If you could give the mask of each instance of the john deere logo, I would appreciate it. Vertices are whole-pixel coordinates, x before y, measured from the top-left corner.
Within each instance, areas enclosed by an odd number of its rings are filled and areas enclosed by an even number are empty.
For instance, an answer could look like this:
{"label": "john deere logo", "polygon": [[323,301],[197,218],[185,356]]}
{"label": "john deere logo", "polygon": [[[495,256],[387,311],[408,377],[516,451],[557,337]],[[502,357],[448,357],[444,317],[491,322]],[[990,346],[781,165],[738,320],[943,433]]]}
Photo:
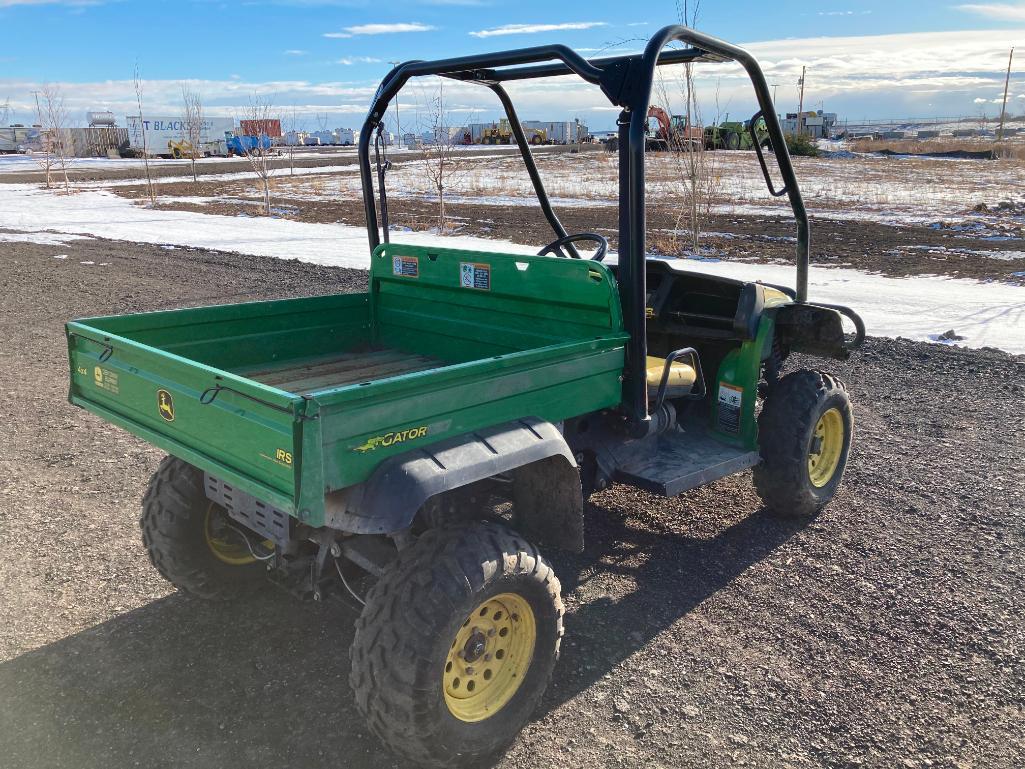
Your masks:
{"label": "john deere logo", "polygon": [[163,419],[168,422],[174,421],[175,417],[174,405],[172,395],[164,389],[160,389],[157,394],[158,400],[158,412]]}

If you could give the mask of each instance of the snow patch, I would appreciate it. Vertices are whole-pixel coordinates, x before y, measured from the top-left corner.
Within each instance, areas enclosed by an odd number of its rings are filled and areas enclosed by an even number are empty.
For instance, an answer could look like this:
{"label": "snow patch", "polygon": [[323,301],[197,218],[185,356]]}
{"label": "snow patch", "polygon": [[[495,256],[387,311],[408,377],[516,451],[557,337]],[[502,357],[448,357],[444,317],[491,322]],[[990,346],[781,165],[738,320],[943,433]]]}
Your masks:
{"label": "snow patch", "polygon": [[[50,235],[54,232],[93,236],[173,247],[186,246],[305,261],[320,264],[362,269],[369,268],[369,247],[365,228],[339,224],[318,224],[263,217],[245,218],[142,208],[107,192],[93,191],[70,196],[49,194],[34,185],[0,185],[0,227]],[[863,317],[870,334],[927,341],[954,327],[966,346],[990,346],[1025,355],[1025,287],[999,283],[926,276],[891,278],[846,268],[815,267],[811,270],[809,294],[812,301],[849,305]],[[795,268],[791,265],[717,261],[706,258],[699,260],[674,260],[681,268],[746,280],[793,286]],[[435,237],[423,232],[402,233],[398,242],[521,254],[535,254],[539,247],[466,236]]]}
{"label": "snow patch", "polygon": [[78,240],[91,239],[85,235],[58,234],[50,232],[40,231],[33,232],[0,232],[0,242],[26,242],[44,245],[64,245],[73,240]]}

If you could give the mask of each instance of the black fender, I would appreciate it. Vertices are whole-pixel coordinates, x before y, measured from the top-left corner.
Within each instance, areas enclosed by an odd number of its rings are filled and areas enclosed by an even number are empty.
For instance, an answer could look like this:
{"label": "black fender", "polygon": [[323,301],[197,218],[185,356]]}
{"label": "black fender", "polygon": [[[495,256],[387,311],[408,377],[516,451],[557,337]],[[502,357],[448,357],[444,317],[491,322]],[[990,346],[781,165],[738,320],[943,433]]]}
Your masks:
{"label": "black fender", "polygon": [[[848,358],[851,352],[863,344],[865,337],[865,327],[861,318],[849,308],[838,305],[803,303],[794,303],[779,307],[776,311],[775,323],[777,339],[788,349],[792,351],[844,360]],[[843,327],[843,317],[850,318],[856,329],[854,340],[848,340]]]}
{"label": "black fender", "polygon": [[549,422],[534,418],[525,418],[451,438],[388,458],[362,483],[328,494],[325,499],[325,524],[334,529],[353,534],[390,534],[407,529],[422,506],[433,496],[504,473],[513,473],[514,500],[519,502],[518,520],[527,530],[536,529],[548,545],[576,550],[582,549],[582,498],[576,459],[558,428]]}

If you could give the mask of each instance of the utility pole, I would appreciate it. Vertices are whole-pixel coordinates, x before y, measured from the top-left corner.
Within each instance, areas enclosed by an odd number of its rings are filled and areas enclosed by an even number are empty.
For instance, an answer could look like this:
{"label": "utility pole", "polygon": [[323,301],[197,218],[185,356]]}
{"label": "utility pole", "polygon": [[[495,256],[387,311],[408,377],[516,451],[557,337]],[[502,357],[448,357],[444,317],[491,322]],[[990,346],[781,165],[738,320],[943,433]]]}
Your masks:
{"label": "utility pole", "polygon": [[[398,147],[401,147],[403,142],[399,117],[399,105],[398,94],[396,93],[395,99],[396,121],[396,127],[397,131],[396,136],[396,143]],[[395,67],[399,66],[402,62],[398,61],[389,61],[388,63]]]}
{"label": "utility pole", "polygon": [[800,88],[799,95],[799,106],[797,120],[797,134],[804,134],[803,112],[803,108],[805,84],[805,79],[806,67],[802,65],[802,74],[798,84]]}
{"label": "utility pole", "polygon": [[1012,47],[1010,51],[1003,96],[1003,100],[997,137],[998,142],[1003,140],[1005,116],[1006,116],[1006,107],[1008,95],[1009,79],[1013,61],[1014,47]]}
{"label": "utility pole", "polygon": [[771,86],[773,89],[773,103],[775,104],[776,100],[776,96],[778,85],[777,83],[772,83]]}

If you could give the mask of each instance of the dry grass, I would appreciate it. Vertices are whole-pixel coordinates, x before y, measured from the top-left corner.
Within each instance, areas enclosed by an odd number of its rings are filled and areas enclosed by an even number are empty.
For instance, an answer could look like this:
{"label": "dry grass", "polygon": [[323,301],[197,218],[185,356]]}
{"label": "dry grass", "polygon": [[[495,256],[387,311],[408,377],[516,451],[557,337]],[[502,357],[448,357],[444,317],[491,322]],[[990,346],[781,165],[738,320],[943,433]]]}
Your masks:
{"label": "dry grass", "polygon": [[994,151],[997,157],[1004,158],[1025,159],[1025,139],[1017,136],[1002,142],[997,142],[991,139],[979,138],[954,139],[940,137],[936,139],[877,140],[861,139],[850,142],[851,151],[863,153],[889,151],[899,154],[921,154],[955,152],[961,151],[972,152]]}

